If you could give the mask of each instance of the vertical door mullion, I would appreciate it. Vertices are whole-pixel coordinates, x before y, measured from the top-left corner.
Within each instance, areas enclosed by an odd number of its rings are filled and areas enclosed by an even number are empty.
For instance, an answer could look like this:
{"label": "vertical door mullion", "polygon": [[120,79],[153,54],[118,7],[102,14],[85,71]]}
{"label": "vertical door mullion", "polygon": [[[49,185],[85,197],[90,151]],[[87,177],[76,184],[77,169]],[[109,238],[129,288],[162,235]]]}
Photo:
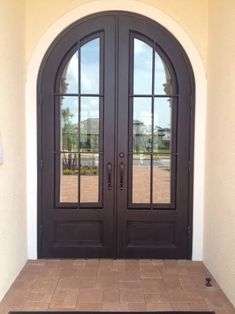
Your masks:
{"label": "vertical door mullion", "polygon": [[153,42],[153,45],[152,50],[153,48],[152,57],[152,89],[151,108],[151,134],[151,151],[150,172],[151,170],[150,179],[150,209],[153,209],[153,162],[154,144],[154,97],[155,79],[155,42]]}
{"label": "vertical door mullion", "polygon": [[80,152],[81,135],[80,133],[81,111],[81,48],[80,41],[78,41],[78,179],[78,203],[77,207],[79,210],[80,206],[80,167],[81,169],[80,162],[81,159]]}

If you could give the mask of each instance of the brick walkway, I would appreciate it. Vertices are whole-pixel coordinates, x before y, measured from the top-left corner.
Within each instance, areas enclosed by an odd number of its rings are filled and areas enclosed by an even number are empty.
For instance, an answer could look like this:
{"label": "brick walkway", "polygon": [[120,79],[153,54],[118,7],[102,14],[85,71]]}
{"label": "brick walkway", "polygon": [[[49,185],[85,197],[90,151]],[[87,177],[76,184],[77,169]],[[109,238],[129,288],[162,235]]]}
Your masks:
{"label": "brick walkway", "polygon": [[[143,166],[134,166],[133,171],[133,203],[149,203],[150,199],[150,172],[149,167]],[[158,203],[168,203],[170,200],[170,172],[166,170],[160,169],[154,166],[153,173],[153,202]],[[81,176],[81,202],[98,202],[98,176]],[[78,191],[77,176],[72,176],[68,175],[66,176],[62,176],[61,185],[61,202],[77,202],[77,197]]]}
{"label": "brick walkway", "polygon": [[189,310],[198,311],[214,310],[218,314],[235,314],[234,308],[212,277],[212,287],[205,287],[205,277],[211,276],[202,262],[158,260],[82,260],[47,260],[29,261],[20,273],[0,305],[0,314],[7,314],[9,310],[16,311],[99,311],[170,311],[174,310],[183,311]]}

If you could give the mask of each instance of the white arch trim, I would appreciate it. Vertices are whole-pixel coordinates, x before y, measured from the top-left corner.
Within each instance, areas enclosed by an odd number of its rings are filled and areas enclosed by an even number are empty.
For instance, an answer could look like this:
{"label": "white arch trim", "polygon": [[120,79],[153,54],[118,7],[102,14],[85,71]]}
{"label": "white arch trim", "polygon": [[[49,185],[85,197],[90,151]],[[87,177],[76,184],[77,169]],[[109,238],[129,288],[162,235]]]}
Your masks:
{"label": "white arch trim", "polygon": [[33,52],[28,65],[26,85],[26,147],[27,169],[27,222],[28,244],[28,259],[37,259],[37,133],[36,110],[36,97],[37,93],[36,88],[37,78],[40,66],[44,56],[48,48],[55,38],[68,26],[77,20],[90,14],[106,11],[114,10],[127,11],[143,15],[152,19],[162,25],[172,33],[178,40],[185,50],[191,62],[194,72],[196,88],[196,93],[195,132],[194,170],[193,221],[193,260],[202,260],[203,256],[203,221],[204,191],[204,170],[205,136],[206,100],[207,82],[203,62],[193,42],[180,25],[167,15],[158,9],[142,2],[133,0],[96,0],[77,7],[61,17],[52,25],[48,29],[42,36]]}

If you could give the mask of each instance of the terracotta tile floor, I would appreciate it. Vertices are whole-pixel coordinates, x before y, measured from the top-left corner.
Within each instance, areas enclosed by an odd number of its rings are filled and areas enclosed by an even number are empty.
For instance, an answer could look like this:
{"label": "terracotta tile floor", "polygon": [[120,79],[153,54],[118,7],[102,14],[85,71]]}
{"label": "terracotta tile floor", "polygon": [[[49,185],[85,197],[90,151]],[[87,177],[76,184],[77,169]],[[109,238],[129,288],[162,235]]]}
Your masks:
{"label": "terracotta tile floor", "polygon": [[4,314],[11,310],[44,310],[54,311],[59,310],[68,311],[84,310],[97,311],[101,310],[110,311],[144,311],[199,310],[213,310],[218,314],[230,314],[235,313],[234,309],[212,277],[212,288],[205,287],[205,277],[211,276],[202,262],[158,260],[39,260],[37,261],[28,261],[25,266],[0,304],[0,313]]}

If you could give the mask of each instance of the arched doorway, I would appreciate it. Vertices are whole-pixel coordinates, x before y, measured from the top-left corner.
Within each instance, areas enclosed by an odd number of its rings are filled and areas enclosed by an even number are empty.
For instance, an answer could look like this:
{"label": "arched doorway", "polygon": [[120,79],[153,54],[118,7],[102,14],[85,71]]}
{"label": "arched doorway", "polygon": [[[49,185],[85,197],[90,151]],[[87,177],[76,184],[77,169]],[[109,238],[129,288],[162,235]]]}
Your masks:
{"label": "arched doorway", "polygon": [[39,257],[94,257],[191,258],[192,176],[189,166],[192,162],[193,142],[194,84],[191,66],[181,46],[171,34],[157,23],[138,15],[120,12],[109,12],[88,17],[74,24],[63,32],[53,43],[44,59],[38,81],[38,135],[38,157],[41,167],[39,175],[39,238]]}

